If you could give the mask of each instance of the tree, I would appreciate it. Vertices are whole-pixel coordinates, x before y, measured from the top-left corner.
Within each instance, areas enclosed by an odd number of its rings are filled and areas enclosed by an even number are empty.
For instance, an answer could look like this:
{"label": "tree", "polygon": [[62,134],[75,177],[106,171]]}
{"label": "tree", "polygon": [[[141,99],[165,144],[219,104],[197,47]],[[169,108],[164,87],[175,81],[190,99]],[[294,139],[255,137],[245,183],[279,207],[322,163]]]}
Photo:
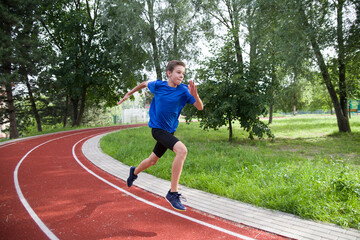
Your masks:
{"label": "tree", "polygon": [[346,70],[346,78],[347,82],[346,84],[350,100],[351,99],[360,99],[360,26],[360,6],[359,2],[355,1],[351,1],[355,6],[355,11],[356,17],[351,26],[349,27],[346,48],[347,48],[346,61],[347,59]]}
{"label": "tree", "polygon": [[146,0],[147,6],[147,12],[146,10],[148,21],[149,26],[148,29],[148,33],[150,38],[150,42],[152,46],[152,54],[153,62],[155,67],[157,78],[157,79],[161,79],[162,77],[162,73],[160,65],[160,51],[158,45],[157,32],[155,28],[155,21],[156,23],[154,9],[155,0]]}
{"label": "tree", "polygon": [[275,105],[281,109],[295,113],[297,109],[303,107],[295,103],[302,104],[301,99],[303,79],[307,78],[308,70],[311,67],[308,60],[311,57],[309,53],[309,44],[306,38],[303,34],[299,34],[299,29],[294,22],[293,18],[288,18],[291,13],[289,9],[284,10],[286,2],[282,1],[278,1],[257,0],[255,1],[250,1],[248,19],[247,23],[249,31],[249,41],[254,47],[253,51],[250,43],[250,57],[252,72],[257,72],[260,70],[269,77],[267,92],[267,99],[270,113],[269,122],[272,123],[272,116]]}
{"label": "tree", "polygon": [[205,106],[204,110],[198,113],[193,111],[186,117],[189,121],[194,113],[201,119],[200,124],[203,129],[207,129],[211,128],[216,130],[223,126],[228,126],[229,134],[229,141],[232,141],[233,137],[233,129],[232,125],[234,121],[238,119],[237,110],[238,100],[236,96],[238,96],[238,90],[235,86],[237,78],[235,77],[239,70],[239,66],[233,56],[235,56],[233,49],[227,45],[221,51],[218,56],[208,60],[205,64],[204,68],[200,69],[197,76],[202,84],[199,87],[199,93]]}
{"label": "tree", "polygon": [[[337,118],[338,127],[340,132],[351,132],[350,126],[347,113],[347,93],[345,71],[346,67],[345,54],[345,38],[347,37],[344,32],[343,12],[345,1],[343,0],[339,0],[332,5],[327,2],[311,2],[295,1],[299,15],[296,16],[299,21],[301,28],[311,45],[325,84],[331,98]],[[324,59],[324,56],[321,50],[325,48],[327,45],[331,45],[336,49],[338,64],[339,75],[338,76],[338,85],[339,91],[337,93],[330,77],[328,67]],[[336,25],[332,26],[330,23],[330,17],[333,9],[336,11]],[[326,30],[330,32],[336,32],[335,36],[336,42],[331,41],[324,30]],[[326,29],[323,29],[323,26],[331,26]]]}
{"label": "tree", "polygon": [[[189,62],[196,58],[198,50],[195,46],[199,38],[201,23],[195,7],[190,0],[181,1],[167,0],[142,0],[130,1],[108,0],[104,5],[107,16],[115,37],[120,38],[130,38],[133,43],[137,48],[141,48],[145,53],[147,58],[147,70],[151,70],[155,69],[156,79],[162,79],[165,73],[164,69],[169,60],[177,59]],[[121,32],[121,36],[114,33]]]}
{"label": "tree", "polygon": [[[221,33],[222,40],[225,42],[225,47],[212,59],[205,63],[206,67],[200,72],[208,74],[202,74],[202,84],[200,89],[206,92],[204,99],[205,109],[201,119],[203,126],[214,128],[229,124],[229,140],[232,136],[232,121],[239,120],[242,127],[248,131],[250,136],[256,135],[261,137],[265,134],[272,135],[267,126],[258,119],[260,115],[265,114],[266,110],[265,105],[266,101],[265,94],[266,90],[270,85],[270,73],[276,69],[276,67],[271,67],[269,60],[273,54],[273,49],[267,50],[267,45],[270,41],[269,38],[264,37],[268,28],[267,20],[261,17],[260,9],[261,5],[258,1],[238,0],[214,0],[205,2],[199,1],[199,7],[205,15],[209,17],[218,24],[223,26],[227,34]],[[244,36],[243,45],[249,49],[248,57],[243,49],[241,41],[241,36]],[[209,104],[206,106],[206,96],[213,96],[212,93],[216,95],[215,99],[209,99]],[[213,79],[208,81],[206,78]],[[217,87],[221,90],[216,91]]]}
{"label": "tree", "polygon": [[243,77],[241,66],[237,62],[235,50],[231,41],[219,50],[215,57],[209,59],[204,63],[204,67],[198,71],[198,77],[201,83],[199,87],[199,93],[205,106],[203,111],[194,113],[191,109],[186,109],[185,114],[190,121],[193,116],[197,116],[200,120],[200,124],[203,129],[207,129],[211,128],[215,130],[223,126],[228,126],[229,132],[229,141],[232,141],[233,135],[233,129],[232,125],[234,121],[239,121],[242,128],[249,132],[249,137],[252,138],[256,135],[261,138],[266,134],[269,137],[274,137],[267,125],[260,121],[259,115],[265,114],[265,97],[262,85],[255,85],[248,83],[253,81],[247,72]]}
{"label": "tree", "polygon": [[1,43],[0,47],[1,65],[1,89],[5,88],[5,91],[1,93],[2,99],[6,104],[5,109],[2,108],[1,121],[2,124],[8,121],[10,122],[10,138],[15,138],[20,137],[17,128],[16,117],[13,94],[13,89],[20,80],[19,79],[17,69],[18,63],[21,62],[21,58],[14,53],[21,43],[19,40],[20,36],[18,34],[22,32],[22,16],[26,15],[26,10],[33,9],[31,6],[31,1],[20,2],[18,1],[2,1],[0,6],[1,24]]}
{"label": "tree", "polygon": [[[348,91],[349,99],[360,99],[360,51],[354,56],[352,56],[350,61],[349,62],[348,61],[346,74],[347,78],[347,82],[346,86]],[[360,45],[359,48],[360,50]]]}
{"label": "tree", "polygon": [[162,27],[162,36],[161,43],[163,51],[163,55],[167,62],[176,59],[191,61],[195,59],[199,52],[198,48],[196,45],[201,37],[201,29],[203,29],[202,21],[200,15],[191,0],[178,1],[174,0],[164,1],[166,5],[161,15],[160,24]]}
{"label": "tree", "polygon": [[[330,96],[329,95],[327,91],[326,86],[322,85],[320,80],[316,79],[316,80],[309,82],[308,83],[309,94],[310,96],[308,107],[310,111],[314,111],[318,110],[329,111],[333,114],[333,110],[332,112],[333,107]],[[319,75],[314,77],[315,78],[321,78],[321,74],[316,74]]]}
{"label": "tree", "polygon": [[108,23],[99,21],[102,17],[100,10],[100,3],[98,0],[94,1],[75,1],[66,0],[62,1],[57,1],[52,4],[47,6],[45,13],[41,20],[43,26],[46,31],[48,40],[55,46],[58,60],[56,65],[51,70],[56,77],[53,86],[58,87],[58,93],[65,91],[62,97],[65,104],[71,103],[72,117],[72,125],[80,125],[86,108],[86,104],[99,105],[101,101],[105,101],[107,106],[114,105],[117,101],[122,91],[132,85],[137,79],[141,79],[138,70],[142,68],[142,52],[134,48],[130,39],[121,39],[118,41],[109,38]]}
{"label": "tree", "polygon": [[277,104],[278,109],[280,109],[284,112],[292,112],[294,116],[297,114],[297,111],[301,110],[305,107],[305,103],[303,97],[305,90],[306,83],[304,78],[303,78],[295,72],[296,73],[290,74],[288,74],[285,82],[283,82],[283,85],[280,92],[277,95],[278,100],[276,106]]}
{"label": "tree", "polygon": [[[354,36],[358,36],[357,31],[359,25],[351,18],[345,17],[344,13],[345,9],[354,9],[358,8],[358,4],[354,1],[336,0],[338,1],[320,1],[316,0],[310,1],[289,0],[285,1],[272,1],[272,4],[276,5],[277,31],[279,37],[279,41],[284,45],[283,50],[286,51],[288,56],[300,56],[295,58],[291,57],[284,57],[286,65],[301,66],[305,59],[309,59],[314,58],[322,76],[322,82],[326,87],[334,107],[340,132],[351,132],[347,114],[346,106],[348,90],[346,78],[346,66],[350,60],[349,56],[356,51],[354,47]],[[331,67],[324,53],[329,49],[336,51],[336,62],[337,74],[336,79],[332,79],[329,72]],[[335,17],[336,21],[331,20]],[[286,54],[281,55],[286,56]]]}
{"label": "tree", "polygon": [[[40,28],[38,19],[42,12],[42,6],[46,1],[40,1],[27,0],[19,3],[15,0],[14,5],[6,2],[2,2],[3,6],[2,10],[8,9],[6,14],[4,11],[4,15],[7,20],[2,21],[4,29],[10,25],[11,32],[4,35],[4,43],[10,43],[9,48],[4,51],[4,58],[8,63],[11,68],[3,77],[10,76],[12,85],[18,88],[23,84],[26,86],[26,90],[22,91],[16,90],[17,94],[13,96],[12,88],[8,88],[8,92],[5,96],[11,96],[11,100],[9,106],[10,112],[17,111],[16,121],[12,121],[14,113],[10,115],[11,126],[22,124],[24,118],[30,118],[31,114],[35,118],[38,131],[42,131],[41,117],[36,103],[39,93],[39,86],[36,81],[37,76],[43,67],[48,64],[47,57],[43,50],[44,46],[40,38]],[[17,103],[18,99],[30,102],[31,109],[23,118],[21,113],[19,114],[20,109],[14,107],[26,105]],[[12,52],[6,52],[10,50]],[[26,99],[24,96],[28,96]]]}
{"label": "tree", "polygon": [[34,90],[36,85],[35,81],[31,81],[38,75],[41,67],[49,63],[46,61],[47,57],[42,50],[41,40],[39,38],[39,23],[36,18],[41,14],[41,7],[40,10],[35,2],[30,2],[32,3],[28,5],[24,14],[21,18],[21,29],[17,35],[16,40],[19,43],[14,52],[18,56],[20,60],[17,66],[21,82],[26,85],[28,95],[32,111],[30,114],[34,115],[36,122],[38,132],[42,132],[42,127],[41,120],[38,109],[36,103],[36,99],[34,95]]}
{"label": "tree", "polygon": [[239,0],[212,0],[204,2],[199,0],[198,4],[200,10],[201,9],[205,15],[209,16],[218,22],[215,25],[221,24],[231,36],[231,41],[235,50],[236,54],[236,60],[240,67],[240,71],[242,74],[244,70],[243,67],[244,62],[243,57],[243,50],[241,46],[240,39],[240,24],[243,19],[243,15],[245,15],[244,6],[247,1]]}

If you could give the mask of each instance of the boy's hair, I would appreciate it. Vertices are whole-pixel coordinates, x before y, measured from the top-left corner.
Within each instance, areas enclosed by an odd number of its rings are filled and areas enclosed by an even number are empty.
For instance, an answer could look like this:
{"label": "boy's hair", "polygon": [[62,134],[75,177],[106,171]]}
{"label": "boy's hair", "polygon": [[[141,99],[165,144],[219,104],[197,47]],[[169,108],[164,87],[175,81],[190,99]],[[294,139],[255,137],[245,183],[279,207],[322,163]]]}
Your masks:
{"label": "boy's hair", "polygon": [[170,71],[171,72],[173,71],[175,67],[179,65],[185,67],[186,67],[184,62],[176,60],[173,60],[169,62],[166,68],[166,72]]}

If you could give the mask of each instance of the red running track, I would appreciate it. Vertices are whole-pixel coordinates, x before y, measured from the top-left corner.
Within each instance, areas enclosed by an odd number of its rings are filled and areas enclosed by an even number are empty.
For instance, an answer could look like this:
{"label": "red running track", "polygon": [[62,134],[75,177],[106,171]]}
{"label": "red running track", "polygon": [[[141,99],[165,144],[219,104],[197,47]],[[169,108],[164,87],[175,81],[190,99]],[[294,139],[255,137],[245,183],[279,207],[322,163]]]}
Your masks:
{"label": "red running track", "polygon": [[87,239],[213,239],[286,239],[276,235],[246,226],[227,221],[190,208],[185,212],[175,212],[162,196],[158,196],[136,187],[128,188],[125,182],[101,170],[89,162],[81,152],[81,146],[85,141],[93,136],[107,132],[135,126],[135,125],[120,126],[71,131],[25,139],[0,145],[0,239],[10,240],[15,239]]}

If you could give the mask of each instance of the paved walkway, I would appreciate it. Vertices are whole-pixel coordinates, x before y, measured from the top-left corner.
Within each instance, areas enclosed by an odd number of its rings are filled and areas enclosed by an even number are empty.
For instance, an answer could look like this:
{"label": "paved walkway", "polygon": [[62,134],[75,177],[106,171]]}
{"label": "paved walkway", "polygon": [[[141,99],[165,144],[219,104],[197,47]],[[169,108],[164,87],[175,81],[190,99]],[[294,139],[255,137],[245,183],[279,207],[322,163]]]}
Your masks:
{"label": "paved walkway", "polygon": [[[187,199],[185,205],[204,212],[239,223],[287,237],[301,240],[306,239],[323,240],[321,239],[342,240],[360,240],[360,231],[352,229],[344,229],[332,224],[328,224],[305,220],[293,215],[281,212],[255,207],[251,205],[211,194],[183,186],[179,186],[180,191]],[[102,152],[99,146],[99,141],[103,135],[99,135],[86,141],[83,146],[82,150],[85,156],[94,164],[105,171],[117,177],[126,181],[129,171],[129,167],[107,155]],[[134,185],[158,195],[164,196],[167,192],[171,182],[160,179],[146,173],[140,173],[139,177],[134,183]]]}

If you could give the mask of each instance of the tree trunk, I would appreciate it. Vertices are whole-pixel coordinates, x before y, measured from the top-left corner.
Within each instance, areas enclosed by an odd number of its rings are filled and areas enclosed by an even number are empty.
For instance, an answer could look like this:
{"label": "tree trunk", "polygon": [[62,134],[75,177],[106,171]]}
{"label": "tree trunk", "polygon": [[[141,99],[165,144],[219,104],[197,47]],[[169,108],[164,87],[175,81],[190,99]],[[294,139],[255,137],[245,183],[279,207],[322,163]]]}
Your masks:
{"label": "tree trunk", "polygon": [[314,32],[306,17],[304,9],[300,9],[301,18],[306,29],[308,33],[308,37],[312,46],[318,64],[321,71],[322,76],[332,101],[337,119],[338,126],[339,132],[351,132],[349,121],[345,114],[337,97],[337,95],[333,85],[331,81],[329,73],[322,54],[318,43],[316,37],[312,32]]}
{"label": "tree trunk", "polygon": [[157,76],[157,79],[162,79],[162,73],[160,65],[159,52],[156,39],[156,33],[154,21],[154,12],[153,8],[154,2],[153,0],[147,0],[148,9],[150,28],[150,38],[153,50],[153,59]]}
{"label": "tree trunk", "polygon": [[297,115],[296,114],[296,105],[294,103],[293,108],[293,116]]}
{"label": "tree trunk", "polygon": [[10,128],[10,139],[18,138],[19,136],[19,132],[18,134],[16,119],[14,103],[12,92],[12,87],[11,83],[7,83],[5,84],[6,88],[6,100],[9,114]]}
{"label": "tree trunk", "polygon": [[63,128],[65,128],[67,124],[68,107],[69,101],[69,97],[67,93],[66,95],[65,106],[64,110],[63,121]]}
{"label": "tree trunk", "polygon": [[[255,74],[256,70],[257,51],[257,40],[254,34],[253,27],[253,21],[249,20],[247,26],[248,26],[249,36],[250,49],[249,54],[250,63],[249,68],[250,74],[257,75]],[[249,11],[248,12],[249,14]]]}
{"label": "tree trunk", "polygon": [[331,98],[334,107],[338,125],[339,131],[340,132],[351,132],[351,131],[348,119],[345,112],[345,116],[342,108],[337,97],[336,92],[333,86],[326,66],[322,55],[320,51],[319,47],[315,41],[312,42],[313,47],[319,66],[321,70],[322,76],[324,80],[326,86]]}
{"label": "tree trunk", "polygon": [[228,117],[229,125],[229,142],[232,142],[233,135],[232,122],[231,116],[229,113]]}
{"label": "tree trunk", "polygon": [[240,66],[240,73],[243,73],[243,64],[242,51],[239,38],[239,22],[238,15],[239,15],[237,11],[239,11],[239,10],[232,0],[231,4],[229,1],[227,4],[226,3],[229,15],[231,26],[232,29],[229,29],[232,33],[234,44],[236,55],[237,62]]}
{"label": "tree trunk", "polygon": [[[12,84],[9,78],[10,78],[11,74],[12,74],[11,67],[11,52],[12,46],[11,48],[10,43],[5,41],[3,46],[6,51],[2,52],[2,57],[1,61],[2,68],[1,75],[5,75],[0,77],[4,78],[8,78],[9,79],[4,79],[5,81],[6,100],[9,115],[10,127],[10,139],[17,138],[19,137],[19,133],[18,133],[16,120],[14,102],[12,92]],[[2,23],[1,21],[3,31],[5,36],[11,36],[12,34],[12,26],[11,24],[4,21]]]}
{"label": "tree trunk", "polygon": [[341,108],[345,117],[347,118],[347,96],[346,85],[345,78],[346,80],[345,71],[345,61],[344,63],[345,57],[344,39],[343,36],[343,6],[345,1],[343,0],[338,0],[337,15],[337,31],[338,53],[338,58],[339,80],[339,86],[340,92],[339,90],[340,102]]}
{"label": "tree trunk", "polygon": [[79,112],[76,123],[76,126],[80,126],[82,121],[83,115],[85,110],[86,96],[87,87],[85,86],[83,86],[82,90],[83,90],[81,98],[81,100]]}
{"label": "tree trunk", "polygon": [[269,122],[267,123],[271,124],[273,120],[274,104],[275,100],[273,99],[275,98],[274,95],[275,95],[274,93],[276,88],[277,82],[276,71],[274,66],[272,66],[271,69],[271,82],[268,94],[269,94]]}
{"label": "tree trunk", "polygon": [[269,119],[268,124],[271,124],[273,120],[273,110],[274,106],[271,102],[269,108]]}
{"label": "tree trunk", "polygon": [[177,17],[176,6],[175,7],[174,2],[170,1],[170,3],[173,13],[175,17],[174,18],[173,36],[173,45],[172,58],[171,60],[175,59],[177,60],[181,60],[180,57],[178,46],[178,30],[179,26]]}
{"label": "tree trunk", "polygon": [[77,98],[75,99],[71,98],[71,100],[73,108],[72,124],[72,128],[73,127],[75,126],[77,122],[78,112],[79,99]]}
{"label": "tree trunk", "polygon": [[173,58],[179,60],[180,60],[178,46],[178,26],[176,18],[175,20],[173,34]]}
{"label": "tree trunk", "polygon": [[349,102],[349,103],[348,107],[349,105],[348,112],[349,120],[351,117],[351,102]]}
{"label": "tree trunk", "polygon": [[35,99],[34,99],[32,91],[28,77],[26,73],[24,72],[23,71],[23,76],[26,82],[26,85],[28,90],[30,101],[30,102],[34,115],[37,124],[37,128],[38,132],[42,132],[42,128],[41,121],[36,105]]}
{"label": "tree trunk", "polygon": [[293,116],[297,115],[296,114],[296,106],[297,100],[296,93],[294,93],[294,95],[293,99],[294,97],[293,102]]}
{"label": "tree trunk", "polygon": [[238,36],[236,34],[234,37],[234,41],[236,42],[234,42],[236,53],[236,57],[237,61],[240,65],[240,68],[242,74],[243,72],[243,65],[242,50],[240,45],[240,41]]}

